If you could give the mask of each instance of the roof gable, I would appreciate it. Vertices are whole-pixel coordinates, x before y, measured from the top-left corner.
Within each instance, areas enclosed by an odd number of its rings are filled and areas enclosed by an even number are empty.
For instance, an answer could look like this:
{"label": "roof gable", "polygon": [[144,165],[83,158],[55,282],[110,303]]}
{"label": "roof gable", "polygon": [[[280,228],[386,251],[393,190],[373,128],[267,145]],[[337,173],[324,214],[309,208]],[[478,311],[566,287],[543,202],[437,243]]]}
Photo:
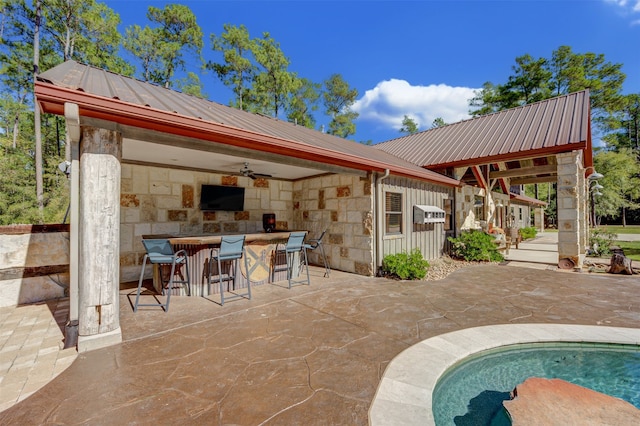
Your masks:
{"label": "roof gable", "polygon": [[586,90],[494,113],[395,139],[374,146],[379,149],[421,166],[436,169],[453,166],[465,166],[496,161],[507,161],[539,154],[565,152],[577,149],[591,149],[589,91]]}

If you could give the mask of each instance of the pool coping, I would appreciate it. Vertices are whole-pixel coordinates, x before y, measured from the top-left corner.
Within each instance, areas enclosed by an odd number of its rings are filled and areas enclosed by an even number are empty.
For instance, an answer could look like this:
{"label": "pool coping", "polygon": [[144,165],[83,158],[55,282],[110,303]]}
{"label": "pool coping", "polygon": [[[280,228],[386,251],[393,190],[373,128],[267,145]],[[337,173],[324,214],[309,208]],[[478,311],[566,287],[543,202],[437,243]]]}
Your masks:
{"label": "pool coping", "polygon": [[432,410],[432,393],[439,378],[453,365],[471,355],[483,351],[509,345],[528,343],[547,343],[556,342],[621,344],[640,345],[640,329],[636,328],[559,324],[505,324],[470,328],[444,334],[424,340],[404,350],[389,363],[381,379],[369,410],[369,425],[435,425]]}

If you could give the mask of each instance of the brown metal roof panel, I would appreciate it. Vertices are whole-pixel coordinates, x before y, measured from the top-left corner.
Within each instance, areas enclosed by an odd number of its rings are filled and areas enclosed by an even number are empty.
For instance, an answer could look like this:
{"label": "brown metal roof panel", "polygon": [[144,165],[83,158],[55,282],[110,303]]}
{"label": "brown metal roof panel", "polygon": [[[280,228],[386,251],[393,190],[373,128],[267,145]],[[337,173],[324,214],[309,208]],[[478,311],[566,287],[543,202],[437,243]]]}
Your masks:
{"label": "brown metal roof panel", "polygon": [[[430,166],[517,153],[526,151],[560,147],[564,145],[577,143],[586,141],[588,136],[588,91],[583,91],[475,118],[436,129],[428,130],[417,135],[412,135],[376,145],[378,149],[384,150],[413,162],[419,159],[421,165]],[[406,154],[409,148],[419,151]],[[421,140],[422,146],[416,144],[417,140]],[[423,145],[429,145],[428,151]],[[404,145],[401,150],[400,144]]]}

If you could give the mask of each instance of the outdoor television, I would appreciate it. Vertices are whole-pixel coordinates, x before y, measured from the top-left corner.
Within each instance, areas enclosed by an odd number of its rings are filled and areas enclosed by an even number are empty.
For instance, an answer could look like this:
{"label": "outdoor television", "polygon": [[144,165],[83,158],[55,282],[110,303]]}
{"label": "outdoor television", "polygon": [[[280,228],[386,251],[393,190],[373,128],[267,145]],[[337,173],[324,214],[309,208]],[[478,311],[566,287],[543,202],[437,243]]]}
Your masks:
{"label": "outdoor television", "polygon": [[244,200],[245,188],[228,186],[208,185],[202,185],[201,189],[200,210],[205,211],[244,211]]}

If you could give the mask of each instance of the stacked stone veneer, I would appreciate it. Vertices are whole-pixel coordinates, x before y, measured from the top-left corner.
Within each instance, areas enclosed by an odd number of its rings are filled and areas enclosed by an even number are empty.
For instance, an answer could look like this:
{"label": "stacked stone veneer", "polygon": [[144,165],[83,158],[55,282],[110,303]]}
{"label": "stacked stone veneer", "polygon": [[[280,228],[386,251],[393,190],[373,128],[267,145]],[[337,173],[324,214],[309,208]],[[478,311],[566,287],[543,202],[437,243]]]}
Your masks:
{"label": "stacked stone veneer", "polygon": [[484,219],[475,217],[474,209],[475,197],[480,196],[485,197],[486,193],[484,189],[472,186],[466,185],[456,188],[456,215],[455,222],[457,228],[463,230],[476,229],[480,229],[480,221]]}
{"label": "stacked stone veneer", "polygon": [[[143,235],[198,235],[222,233],[251,233],[263,231],[262,213],[276,213],[277,228],[286,229],[294,229],[293,214],[293,182],[270,179],[252,179],[240,176],[231,176],[195,171],[126,164],[122,164],[121,179],[121,230],[120,243],[121,281],[137,281],[144,250],[141,241]],[[204,212],[199,209],[200,189],[202,184],[207,184],[245,187],[244,211],[240,212],[217,211],[213,212]]]}
{"label": "stacked stone veneer", "polygon": [[587,236],[586,207],[586,194],[584,172],[582,165],[582,151],[574,151],[557,155],[558,170],[557,187],[558,244],[559,260],[570,259],[576,267],[581,267],[584,259],[584,249]]}
{"label": "stacked stone veneer", "polygon": [[[348,175],[327,175],[319,177],[297,181],[293,184],[293,222],[295,228],[308,230],[312,238],[319,236],[324,229],[328,229],[323,242],[331,268],[369,276],[373,274],[373,201],[371,176],[363,177]],[[320,264],[319,251],[309,253],[311,263]]]}
{"label": "stacked stone veneer", "polygon": [[[459,230],[481,229],[480,221],[486,219],[475,217],[474,209],[475,197],[480,196],[484,198],[486,205],[486,190],[478,187],[465,185],[456,189],[456,225]],[[501,201],[505,210],[505,227],[509,221],[508,217],[513,210],[514,216],[514,220],[510,227],[516,228],[529,227],[531,207],[525,204],[519,204],[510,200],[509,195],[495,192],[491,192],[491,196],[494,203]],[[496,227],[497,225],[497,207],[494,207],[494,213],[489,217]]]}

